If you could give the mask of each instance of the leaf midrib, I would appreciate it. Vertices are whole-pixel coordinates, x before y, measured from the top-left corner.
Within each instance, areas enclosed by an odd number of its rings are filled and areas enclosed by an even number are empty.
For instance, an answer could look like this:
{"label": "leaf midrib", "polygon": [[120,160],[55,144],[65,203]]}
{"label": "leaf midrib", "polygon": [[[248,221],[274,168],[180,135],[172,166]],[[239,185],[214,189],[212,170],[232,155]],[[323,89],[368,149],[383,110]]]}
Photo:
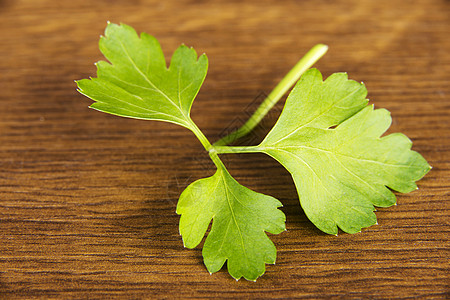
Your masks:
{"label": "leaf midrib", "polygon": [[[172,99],[162,91],[150,80],[146,74],[144,74],[136,64],[129,54],[124,45],[120,39],[117,39],[122,48],[126,55],[126,56],[130,62],[139,74],[158,92],[170,102],[173,106],[177,108],[179,112],[183,115],[188,123],[190,118],[186,115],[182,109],[177,105],[175,103]],[[178,88],[178,92],[179,94],[179,90]],[[180,68],[181,70],[181,65]]]}
{"label": "leaf midrib", "polygon": [[266,146],[257,148],[261,151],[266,152],[265,150],[283,150],[286,152],[293,153],[288,149],[295,149],[302,148],[329,153],[333,155],[337,155],[360,161],[375,163],[388,166],[407,168],[415,168],[419,169],[421,168],[420,166],[416,166],[403,164],[394,164],[386,163],[374,160],[363,159],[358,157],[354,157],[346,154],[336,152],[336,153],[331,151],[319,148],[314,147],[302,146],[298,145],[300,146],[290,146],[274,147]]}
{"label": "leaf midrib", "polygon": [[[278,142],[282,141],[283,140],[296,133],[296,132],[310,124],[326,113],[328,112],[334,107],[345,99],[353,95],[362,88],[359,85],[358,88],[357,88],[350,93],[343,97],[337,101],[332,103],[327,109],[318,115],[316,116],[308,122],[295,129],[277,141]],[[267,139],[271,134],[272,130],[267,136]],[[275,129],[277,124],[272,128]],[[260,144],[264,144],[265,140]],[[324,82],[322,82],[323,86]]]}
{"label": "leaf midrib", "polygon": [[232,218],[236,226],[239,233],[240,238],[243,251],[245,258],[246,263],[248,264],[249,259],[248,258],[247,251],[244,242],[241,230],[235,216],[234,210],[230,201],[228,191],[230,191],[230,192],[235,199],[237,199],[233,193],[231,191],[226,181],[224,176],[222,174],[222,180],[224,184],[225,189],[225,193],[227,201],[228,206],[232,216]]}
{"label": "leaf midrib", "polygon": [[[158,114],[166,116],[169,118],[172,118],[177,120],[184,121],[179,123],[177,122],[179,125],[186,126],[187,123],[184,123],[185,120],[172,115],[167,114],[163,112],[153,110],[149,108],[145,107],[139,106],[130,102],[127,102],[119,98],[113,96],[102,92],[98,92],[106,96],[114,99],[118,101],[135,107],[139,109],[142,109],[149,112],[151,114]],[[117,86],[116,87],[121,89],[130,95],[134,97],[139,97]],[[97,80],[96,83],[105,87],[108,88],[108,86],[103,83],[102,83]],[[109,103],[99,100],[95,100],[95,101],[100,103],[109,104]],[[123,108],[120,109],[131,112],[138,113],[138,112],[130,110]]]}

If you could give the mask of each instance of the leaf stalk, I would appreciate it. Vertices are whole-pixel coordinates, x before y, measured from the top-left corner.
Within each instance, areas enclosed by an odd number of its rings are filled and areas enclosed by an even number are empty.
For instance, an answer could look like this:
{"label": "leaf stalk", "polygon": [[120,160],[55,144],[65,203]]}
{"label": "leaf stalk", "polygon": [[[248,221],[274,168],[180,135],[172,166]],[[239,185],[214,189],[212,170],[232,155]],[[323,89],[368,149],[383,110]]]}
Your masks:
{"label": "leaf stalk", "polygon": [[221,146],[228,145],[251,132],[271,109],[292,86],[299,80],[300,76],[320,59],[328,50],[328,46],[323,44],[317,44],[306,53],[278,84],[265,99],[258,108],[243,126],[217,141],[212,145],[217,146]]}

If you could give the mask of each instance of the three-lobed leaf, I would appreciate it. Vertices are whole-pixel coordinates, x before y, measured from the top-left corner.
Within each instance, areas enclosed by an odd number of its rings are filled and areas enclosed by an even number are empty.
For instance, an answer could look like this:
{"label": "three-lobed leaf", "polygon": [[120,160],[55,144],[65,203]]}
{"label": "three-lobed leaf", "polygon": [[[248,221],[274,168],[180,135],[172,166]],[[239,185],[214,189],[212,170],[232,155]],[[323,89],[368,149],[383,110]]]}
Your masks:
{"label": "three-lobed leaf", "polygon": [[277,208],[283,206],[276,198],[255,192],[239,184],[228,172],[224,167],[219,165],[217,171],[213,176],[195,181],[181,194],[177,207],[177,213],[181,214],[180,223],[180,230],[185,246],[189,248],[194,248],[200,243],[208,228],[209,224],[213,221],[211,229],[205,241],[202,252],[205,265],[210,273],[220,270],[227,259],[227,268],[230,275],[236,279],[243,277],[249,280],[255,280],[265,272],[265,263],[274,264],[276,257],[276,248],[264,231],[277,234],[285,230],[285,215]]}
{"label": "three-lobed leaf", "polygon": [[318,228],[327,233],[338,234],[337,226],[347,233],[354,233],[377,222],[373,206],[386,207],[396,203],[395,195],[388,188],[401,192],[409,192],[417,188],[415,182],[421,178],[430,170],[430,166],[420,154],[410,150],[412,143],[405,135],[398,133],[379,138],[389,128],[391,121],[389,112],[383,109],[373,110],[373,106],[367,106],[366,96],[367,92],[363,84],[348,79],[345,73],[335,73],[323,82],[319,70],[313,69],[306,72],[290,94],[278,121],[257,149],[271,156],[280,162],[291,174],[297,189],[301,205],[307,216]]}
{"label": "three-lobed leaf", "polygon": [[100,38],[99,48],[109,62],[101,61],[97,62],[97,78],[85,79],[76,82],[80,92],[95,101],[90,107],[100,111],[120,116],[141,119],[168,121],[191,129],[192,122],[189,116],[192,103],[198,92],[206,76],[208,65],[207,57],[204,53],[197,59],[196,51],[192,48],[182,45],[173,54],[169,68],[167,68],[165,58],[159,43],[153,36],[143,33],[139,37],[133,28],[124,24],[120,25],[109,23],[105,31],[105,35]]}

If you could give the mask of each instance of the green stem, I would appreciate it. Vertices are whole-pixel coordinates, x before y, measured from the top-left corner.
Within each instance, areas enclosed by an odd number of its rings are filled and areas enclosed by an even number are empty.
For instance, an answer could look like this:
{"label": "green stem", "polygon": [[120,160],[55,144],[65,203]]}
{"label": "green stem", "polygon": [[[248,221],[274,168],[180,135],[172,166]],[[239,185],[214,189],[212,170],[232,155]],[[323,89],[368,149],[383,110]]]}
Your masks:
{"label": "green stem", "polygon": [[223,163],[219,157],[217,152],[216,152],[214,148],[213,148],[209,151],[209,155],[212,160],[218,169],[226,169],[226,168]]}
{"label": "green stem", "polygon": [[190,125],[188,128],[192,131],[199,140],[204,147],[208,152],[213,148],[211,144],[204,134],[203,133],[193,121],[191,119]]}
{"label": "green stem", "polygon": [[218,152],[216,151],[215,147],[213,147],[209,141],[203,133],[193,121],[191,120],[189,128],[195,135],[204,147],[208,152],[210,157],[218,169],[225,168],[224,164],[223,163],[218,156]]}
{"label": "green stem", "polygon": [[230,153],[253,153],[260,152],[260,149],[256,146],[212,146],[214,147],[210,149],[210,153],[214,152],[219,154]]}
{"label": "green stem", "polygon": [[246,135],[251,132],[270,110],[293,85],[307,69],[308,69],[324,55],[328,51],[328,46],[319,43],[309,50],[303,58],[298,61],[298,62],[279,83],[266,98],[244,125],[235,131],[229,134],[213,144],[214,146],[220,146],[227,145]]}

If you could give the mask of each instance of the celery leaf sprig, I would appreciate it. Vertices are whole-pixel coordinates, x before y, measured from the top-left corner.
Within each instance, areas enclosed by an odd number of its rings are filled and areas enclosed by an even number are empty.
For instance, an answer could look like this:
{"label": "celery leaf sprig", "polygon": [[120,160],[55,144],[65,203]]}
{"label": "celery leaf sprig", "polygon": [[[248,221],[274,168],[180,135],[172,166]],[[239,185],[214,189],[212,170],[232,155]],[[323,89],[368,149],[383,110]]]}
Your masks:
{"label": "celery leaf sprig", "polygon": [[[280,209],[282,203],[273,197],[253,191],[239,184],[228,172],[218,154],[263,152],[280,162],[291,174],[297,189],[300,203],[308,218],[321,230],[330,234],[337,234],[338,228],[349,233],[359,232],[363,228],[376,224],[375,206],[386,207],[397,203],[392,190],[404,193],[417,189],[415,182],[424,176],[431,168],[420,154],[411,150],[411,142],[404,134],[396,133],[381,137],[392,123],[388,110],[373,108],[366,99],[367,91],[363,84],[348,79],[346,73],[335,73],[323,81],[321,73],[315,69],[307,70],[328,50],[326,45],[316,45],[304,56],[273,90],[244,125],[212,145],[190,117],[191,106],[206,76],[209,61],[205,54],[198,56],[195,49],[182,45],[174,52],[168,68],[159,43],[155,38],[145,33],[139,35],[131,26],[108,23],[104,36],[100,37],[99,48],[109,62],[101,61],[97,63],[97,77],[77,81],[78,91],[95,101],[90,107],[109,114],[138,119],[165,121],[185,127],[194,133],[209,154],[216,167],[215,175],[192,182],[181,194],[176,211],[181,215],[179,226],[185,248],[195,248],[202,240],[212,222],[202,250],[205,265],[210,273],[217,272],[227,262],[228,271],[233,278],[255,280],[265,272],[265,264],[275,264],[276,248],[265,232],[278,234],[285,230],[285,215]],[[296,81],[276,124],[258,146],[228,146],[252,130]]]}

